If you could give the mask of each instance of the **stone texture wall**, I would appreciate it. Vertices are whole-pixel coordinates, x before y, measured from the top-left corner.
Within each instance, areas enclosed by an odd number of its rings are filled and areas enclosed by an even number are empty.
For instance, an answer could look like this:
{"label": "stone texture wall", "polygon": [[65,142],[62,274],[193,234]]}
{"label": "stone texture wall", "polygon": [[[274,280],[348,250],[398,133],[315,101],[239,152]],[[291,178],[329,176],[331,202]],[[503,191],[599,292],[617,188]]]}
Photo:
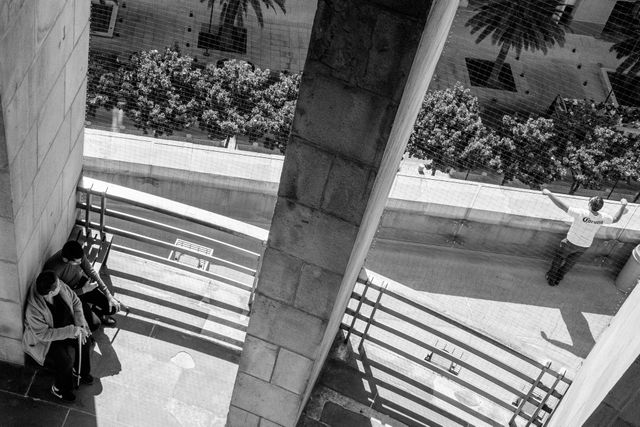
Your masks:
{"label": "stone texture wall", "polygon": [[89,0],[5,0],[0,3],[0,101],[2,116],[0,134],[0,360],[23,363],[21,344],[22,326],[22,309],[27,289],[40,269],[43,259],[58,249],[65,240],[72,225],[75,207],[75,186],[81,172],[89,24]]}
{"label": "stone texture wall", "polygon": [[[324,342],[327,329],[334,306],[343,290],[341,286],[382,161],[383,156],[425,23],[430,2],[418,0],[395,1],[379,0],[320,0],[318,6],[292,131],[287,150],[272,224],[227,422],[228,426],[294,426],[302,408],[305,393],[314,381],[312,373],[323,361]],[[397,162],[389,173],[395,175]]]}

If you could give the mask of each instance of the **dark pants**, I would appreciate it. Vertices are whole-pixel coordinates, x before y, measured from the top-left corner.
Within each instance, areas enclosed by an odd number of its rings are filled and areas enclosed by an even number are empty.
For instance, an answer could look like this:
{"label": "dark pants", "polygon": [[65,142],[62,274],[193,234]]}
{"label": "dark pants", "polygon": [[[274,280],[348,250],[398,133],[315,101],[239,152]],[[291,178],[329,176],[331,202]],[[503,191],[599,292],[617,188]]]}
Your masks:
{"label": "dark pants", "polygon": [[[97,288],[78,297],[82,303],[84,315],[88,325],[93,332],[100,326],[100,319],[102,316],[115,314],[115,308],[109,309],[109,305],[107,297]],[[93,312],[97,315],[98,319],[93,316]]]}
{"label": "dark pants", "polygon": [[[75,367],[77,373],[79,360],[76,356],[78,353],[78,338],[55,341],[51,342],[51,344],[45,360],[45,365],[49,367],[54,371],[55,379],[55,386],[60,390],[64,392],[68,392],[72,390],[74,386],[74,380],[72,371]],[[90,364],[90,339],[87,339],[86,343],[82,345],[82,364],[80,374],[82,376],[89,374],[91,369]]]}
{"label": "dark pants", "polygon": [[560,282],[568,271],[575,265],[579,258],[588,248],[575,245],[565,238],[560,242],[560,246],[556,251],[550,269],[548,273],[550,281],[556,284]]}

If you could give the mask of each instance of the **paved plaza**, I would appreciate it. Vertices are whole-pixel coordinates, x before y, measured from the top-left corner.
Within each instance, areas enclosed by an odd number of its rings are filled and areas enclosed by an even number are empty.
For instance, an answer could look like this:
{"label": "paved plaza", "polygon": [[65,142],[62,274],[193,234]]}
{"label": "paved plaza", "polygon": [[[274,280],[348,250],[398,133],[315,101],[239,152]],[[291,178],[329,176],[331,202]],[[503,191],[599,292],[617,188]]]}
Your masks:
{"label": "paved plaza", "polygon": [[[75,404],[63,404],[49,393],[52,376],[30,364],[23,368],[3,366],[0,375],[0,410],[5,416],[3,426],[180,426],[224,426],[247,321],[246,302],[247,293],[174,268],[114,251],[109,260],[108,278],[117,296],[131,307],[131,313],[118,315],[118,327],[97,333],[92,359],[96,384],[80,388]],[[385,276],[382,280],[409,298],[480,330],[537,360],[550,359],[554,368],[566,367],[571,378],[623,300],[607,273],[597,268],[579,265],[558,288],[550,288],[544,281],[543,272],[547,261],[489,254],[471,253],[455,249],[428,247],[377,241],[367,260],[368,267]],[[428,407],[418,404],[425,391],[414,390],[409,399],[397,390],[413,390],[403,382],[409,377],[424,378],[424,385],[442,394],[451,389],[451,384],[438,376],[368,344],[367,355],[376,372],[369,372],[380,385],[388,409],[378,410],[370,405],[374,398],[371,390],[361,389],[362,379],[349,383],[347,375],[337,382],[333,379],[344,369],[332,362],[314,396],[321,396],[327,421],[341,413],[339,407],[352,411],[361,408],[366,416],[385,420],[391,425],[425,425],[424,420],[436,416]],[[509,417],[505,410],[488,405],[484,411],[498,419]],[[469,394],[451,394],[469,402]],[[395,383],[395,392],[383,391]],[[412,353],[410,345],[402,349]],[[420,312],[411,315],[419,319]]]}

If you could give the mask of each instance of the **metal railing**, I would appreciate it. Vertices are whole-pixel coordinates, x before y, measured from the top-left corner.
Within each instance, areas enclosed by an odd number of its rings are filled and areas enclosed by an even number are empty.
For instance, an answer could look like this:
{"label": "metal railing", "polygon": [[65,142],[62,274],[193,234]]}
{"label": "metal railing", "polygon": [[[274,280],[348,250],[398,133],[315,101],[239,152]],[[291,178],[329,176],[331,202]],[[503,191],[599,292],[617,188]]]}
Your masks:
{"label": "metal railing", "polygon": [[[251,285],[235,277],[218,272],[198,268],[161,255],[143,251],[132,247],[114,242],[111,247],[122,252],[143,257],[161,263],[199,274],[249,292],[249,310],[252,303],[268,234],[268,230],[263,229],[191,206],[120,186],[89,178],[83,177],[79,182],[77,188],[78,197],[76,206],[78,210],[76,224],[87,229],[96,230],[104,237],[105,233],[165,250],[169,253],[175,251],[206,261],[207,265],[220,267],[253,277]],[[209,231],[212,235],[219,234],[247,243],[254,251],[229,242],[170,224],[170,222],[184,221]],[[230,260],[214,255],[218,249],[229,251],[248,261],[248,265]],[[206,253],[179,243],[178,238],[214,248],[213,253]],[[140,209],[148,214],[143,216],[123,212],[122,207]],[[150,237],[151,231],[161,235],[165,238]],[[164,220],[158,221],[148,218],[154,216],[159,216]],[[117,205],[121,210],[111,208],[112,204]],[[111,225],[116,221],[120,226]]]}
{"label": "metal railing", "polygon": [[[394,354],[399,359],[419,365],[446,378],[459,386],[512,413],[508,425],[545,426],[572,382],[565,375],[565,369],[553,370],[550,362],[540,362],[477,330],[391,290],[385,285],[375,284],[370,280],[357,279],[361,289],[352,293],[351,298],[356,308],[347,308],[340,328],[346,332],[344,341],[348,342],[353,337],[360,337],[356,347],[361,354],[367,353],[362,349],[366,341]],[[458,400],[450,398],[432,389],[424,389],[436,397],[465,413],[493,425],[493,420]],[[412,317],[409,313],[417,311],[434,320],[429,324]],[[429,343],[423,336],[417,337],[416,329],[435,339],[435,343]],[[433,327],[433,323],[447,324],[446,328]],[[456,337],[446,331],[456,330]],[[425,402],[425,406],[431,406],[432,402]],[[450,414],[452,419],[457,418],[455,414]],[[494,425],[503,425],[496,421]],[[409,333],[413,327],[414,334]],[[421,352],[417,357],[416,351]]]}

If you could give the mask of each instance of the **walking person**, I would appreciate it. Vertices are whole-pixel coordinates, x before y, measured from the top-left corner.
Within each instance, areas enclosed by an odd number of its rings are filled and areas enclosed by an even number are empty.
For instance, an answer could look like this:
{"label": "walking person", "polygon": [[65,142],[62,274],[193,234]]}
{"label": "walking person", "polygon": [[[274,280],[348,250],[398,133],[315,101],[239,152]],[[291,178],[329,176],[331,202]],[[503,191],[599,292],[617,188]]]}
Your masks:
{"label": "walking person", "polygon": [[575,264],[583,253],[590,247],[597,232],[601,226],[618,222],[626,211],[627,199],[621,199],[621,208],[612,216],[599,212],[604,204],[602,197],[598,196],[590,198],[588,202],[588,209],[578,208],[568,206],[547,189],[543,189],[542,194],[548,196],[553,203],[573,218],[573,222],[566,236],[561,242],[555,254],[550,268],[545,277],[550,286],[557,286],[564,276]]}
{"label": "walking person", "polygon": [[[37,277],[35,285],[31,287],[26,306],[23,339],[23,350],[39,364],[51,367],[54,372],[55,379],[50,392],[57,397],[69,402],[74,401],[74,375],[79,372],[80,382],[84,384],[93,384],[93,378],[90,372],[90,343],[88,339],[91,333],[84,317],[81,302],[74,292],[51,271],[44,271]],[[80,358],[83,366],[79,367]]]}
{"label": "walking person", "polygon": [[[92,266],[79,243],[75,241],[69,241],[64,244],[63,248],[52,256],[45,262],[43,270],[51,270],[77,294],[82,303],[86,320],[93,332],[99,327],[100,322],[106,326],[115,326],[116,322],[111,316],[120,310],[121,306],[118,300],[114,298],[99,275]],[[93,311],[101,321],[94,320]]]}

